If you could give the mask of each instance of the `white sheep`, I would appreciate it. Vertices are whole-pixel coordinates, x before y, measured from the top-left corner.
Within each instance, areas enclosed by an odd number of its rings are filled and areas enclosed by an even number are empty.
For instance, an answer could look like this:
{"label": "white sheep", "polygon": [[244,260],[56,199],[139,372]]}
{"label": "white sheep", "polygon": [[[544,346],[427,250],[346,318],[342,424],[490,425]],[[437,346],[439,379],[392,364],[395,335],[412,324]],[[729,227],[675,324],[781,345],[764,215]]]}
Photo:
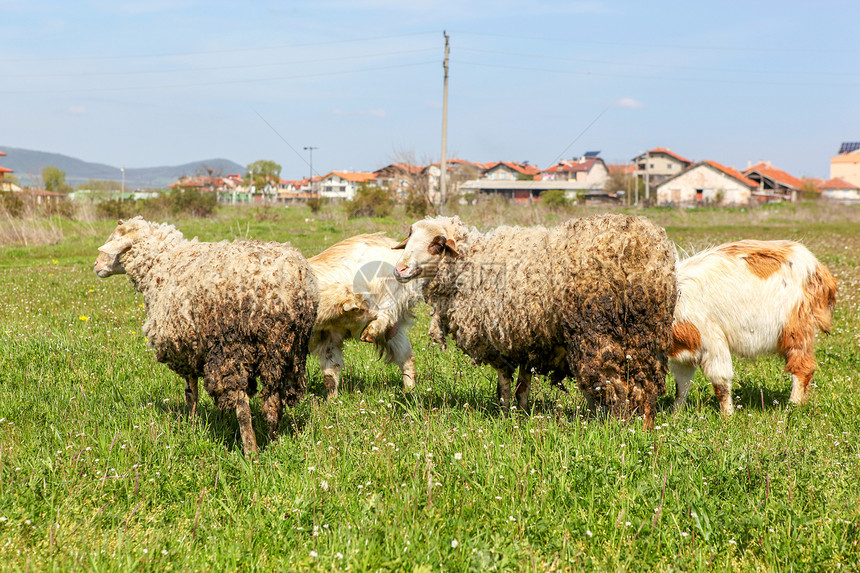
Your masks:
{"label": "white sheep", "polygon": [[276,436],[284,404],[294,405],[304,394],[306,387],[305,362],[319,299],[315,278],[307,263],[298,251],[287,244],[252,241],[205,243],[187,239],[171,225],[151,223],[137,217],[120,223],[100,250],[93,270],[102,278],[126,272],[137,290],[143,294],[147,319],[142,329],[159,362],[165,363],[186,381],[186,404],[192,415],[196,410],[198,377],[204,376],[204,386],[220,409],[235,408],[245,454],[258,450],[251,420],[249,398],[257,392],[259,380],[263,414],[268,423],[270,439]]}
{"label": "white sheep", "polygon": [[310,345],[311,352],[319,358],[328,395],[333,398],[338,395],[339,377],[343,365],[343,344],[346,339],[354,338],[373,343],[385,359],[398,365],[401,371],[404,390],[413,389],[415,382],[415,367],[413,351],[407,333],[414,317],[411,310],[421,299],[419,284],[402,285],[391,275],[400,253],[391,249],[397,242],[378,233],[359,235],[343,240],[308,260],[317,279],[321,295],[319,311]]}
{"label": "white sheep", "polygon": [[761,355],[777,353],[784,358],[792,379],[791,403],[803,404],[808,398],[808,389],[815,370],[814,345],[816,327],[825,332],[830,331],[837,290],[836,282],[826,267],[805,247],[797,242],[744,240],[708,249],[679,262],[677,266],[679,297],[675,310],[670,366],[676,382],[675,410],[683,409],[696,368],[700,367],[712,384],[723,414],[731,415],[734,409],[731,388],[733,376],[732,355],[753,359]]}
{"label": "white sheep", "polygon": [[520,367],[515,392],[519,408],[526,409],[532,371],[551,375],[555,381],[572,374],[589,402],[620,415],[644,414],[647,426],[652,426],[656,398],[664,392],[675,295],[674,251],[664,231],[642,217],[612,214],[569,221],[551,229],[502,227],[485,234],[467,228],[457,217],[427,218],[412,224],[409,237],[397,247],[405,250],[394,271],[401,282],[424,276],[424,297],[434,308],[433,330],[438,338],[450,333],[459,348],[479,363],[488,363],[497,370],[500,404],[504,412],[510,407],[512,375]]}

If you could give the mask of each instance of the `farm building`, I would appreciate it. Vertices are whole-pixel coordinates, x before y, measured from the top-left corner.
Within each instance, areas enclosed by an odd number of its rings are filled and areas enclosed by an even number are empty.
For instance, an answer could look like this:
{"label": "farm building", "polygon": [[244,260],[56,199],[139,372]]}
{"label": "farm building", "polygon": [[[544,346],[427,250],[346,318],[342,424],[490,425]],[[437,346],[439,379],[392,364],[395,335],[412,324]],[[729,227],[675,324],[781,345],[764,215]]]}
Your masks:
{"label": "farm building", "polygon": [[746,177],[736,170],[712,161],[701,161],[679,174],[664,181],[657,186],[657,205],[689,206],[710,205],[744,205],[749,203],[754,193],[758,187],[758,183]]}
{"label": "farm building", "polygon": [[752,180],[758,183],[758,189],[754,194],[758,200],[763,202],[782,201],[793,202],[797,200],[804,185],[802,180],[791,175],[786,172],[774,167],[768,161],[758,163],[743,170],[742,174]]}
{"label": "farm building", "polygon": [[849,204],[855,204],[860,203],[860,185],[850,183],[840,178],[834,178],[817,185],[822,194],[822,199],[838,203]]}
{"label": "farm building", "polygon": [[860,142],[844,142],[841,146],[838,154],[830,160],[831,165],[830,174],[831,180],[838,178],[843,180],[853,185],[860,186]]}
{"label": "farm building", "polygon": [[635,167],[633,174],[636,178],[641,179],[650,187],[656,186],[667,179],[677,175],[692,165],[692,161],[673,152],[667,148],[658,147],[635,157],[632,161]]}

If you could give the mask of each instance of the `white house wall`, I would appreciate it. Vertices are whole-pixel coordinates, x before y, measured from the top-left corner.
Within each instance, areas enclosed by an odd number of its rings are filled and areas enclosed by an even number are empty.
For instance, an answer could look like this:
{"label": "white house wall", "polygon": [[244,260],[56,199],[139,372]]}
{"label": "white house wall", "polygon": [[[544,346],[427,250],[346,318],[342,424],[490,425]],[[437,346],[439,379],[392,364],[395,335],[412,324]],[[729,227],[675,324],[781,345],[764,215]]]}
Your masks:
{"label": "white house wall", "polygon": [[696,204],[696,190],[702,189],[702,204],[717,204],[717,196],[722,191],[722,199],[718,204],[723,205],[743,205],[749,202],[751,195],[751,190],[736,180],[712,168],[704,166],[699,166],[659,185],[657,189],[657,197],[658,205],[678,204]]}

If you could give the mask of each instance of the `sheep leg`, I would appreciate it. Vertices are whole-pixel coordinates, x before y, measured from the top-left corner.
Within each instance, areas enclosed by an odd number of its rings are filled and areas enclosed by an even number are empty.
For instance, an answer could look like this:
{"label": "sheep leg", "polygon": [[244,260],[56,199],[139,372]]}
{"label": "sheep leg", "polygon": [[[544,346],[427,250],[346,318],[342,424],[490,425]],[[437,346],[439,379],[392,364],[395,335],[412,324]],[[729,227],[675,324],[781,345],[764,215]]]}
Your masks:
{"label": "sheep leg", "polygon": [[512,371],[507,371],[497,370],[498,375],[497,390],[497,396],[499,400],[500,408],[503,414],[504,415],[509,416],[511,395]]}
{"label": "sheep leg", "polygon": [[185,404],[186,408],[189,412],[189,418],[193,419],[196,415],[196,411],[198,400],[198,378],[195,376],[189,376],[185,378],[186,383],[185,392]]}
{"label": "sheep leg", "polygon": [[702,345],[709,349],[702,355],[701,367],[704,375],[711,381],[714,392],[719,402],[722,415],[731,416],[734,411],[731,392],[731,384],[734,374],[729,348],[726,344],[715,341],[710,341]]}
{"label": "sheep leg", "polygon": [[[790,348],[785,352],[786,366],[786,370],[791,373],[792,383],[792,389],[790,397],[790,402],[801,405],[807,402],[809,395],[808,391],[816,366],[814,358],[811,351],[805,350],[808,345],[802,345],[801,348]],[[811,343],[808,347],[812,347]]]}
{"label": "sheep leg", "polygon": [[235,408],[245,455],[247,456],[258,451],[255,434],[252,426],[251,415],[249,400],[247,393],[243,390],[238,390]]}
{"label": "sheep leg", "polygon": [[267,422],[269,431],[268,436],[270,441],[274,441],[278,433],[281,416],[283,409],[283,402],[280,393],[274,392],[262,396],[262,405],[261,410]]}
{"label": "sheep leg", "polygon": [[527,412],[528,400],[532,378],[531,370],[527,367],[521,366],[519,370],[515,391],[515,395],[517,399],[517,404],[520,409]]}
{"label": "sheep leg", "polygon": [[412,347],[404,329],[398,327],[397,331],[387,344],[387,349],[394,362],[398,365],[402,373],[403,390],[409,391],[415,388],[416,374],[414,356]]}
{"label": "sheep leg", "polygon": [[343,356],[343,342],[340,340],[329,340],[320,347],[319,352],[319,357],[324,378],[324,383],[327,393],[329,399],[338,397],[339,375],[344,365]]}
{"label": "sheep leg", "polygon": [[692,385],[692,380],[696,370],[697,365],[670,361],[669,366],[675,380],[676,388],[676,394],[672,409],[673,412],[681,412],[685,407],[687,398]]}

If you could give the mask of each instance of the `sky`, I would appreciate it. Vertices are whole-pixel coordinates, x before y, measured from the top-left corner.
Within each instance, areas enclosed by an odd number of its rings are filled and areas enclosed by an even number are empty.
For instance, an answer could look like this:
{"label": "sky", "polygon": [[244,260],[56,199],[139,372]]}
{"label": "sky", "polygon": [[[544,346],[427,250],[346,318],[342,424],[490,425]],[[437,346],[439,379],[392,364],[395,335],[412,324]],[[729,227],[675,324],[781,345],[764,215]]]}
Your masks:
{"label": "sky", "polygon": [[300,179],[311,172],[322,175],[334,170],[371,171],[401,160],[423,165],[441,158],[444,35],[450,37],[447,156],[477,161],[527,161],[542,167],[596,150],[607,163],[624,163],[648,149],[664,147],[691,160],[711,160],[741,169],[763,159],[796,176],[829,177],[829,161],[843,141],[860,141],[860,47],[856,40],[860,1],[708,1],[691,2],[583,0],[366,0],[210,1],[184,0],[0,0],[0,145],[51,152],[118,167],[152,167],[223,157],[245,165],[263,159],[278,162],[284,179]]}

